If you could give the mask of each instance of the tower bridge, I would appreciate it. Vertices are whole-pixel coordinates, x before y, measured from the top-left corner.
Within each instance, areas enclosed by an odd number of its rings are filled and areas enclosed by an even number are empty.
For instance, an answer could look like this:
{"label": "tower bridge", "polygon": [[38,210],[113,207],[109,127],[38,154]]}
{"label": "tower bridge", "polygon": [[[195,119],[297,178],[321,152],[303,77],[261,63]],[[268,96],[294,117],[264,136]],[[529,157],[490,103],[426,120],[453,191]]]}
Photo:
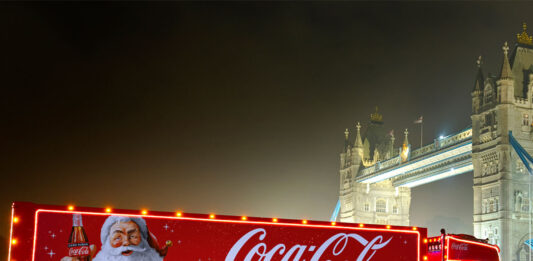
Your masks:
{"label": "tower bridge", "polygon": [[[481,56],[477,62],[477,72],[471,94],[473,111],[464,113],[471,116],[472,126],[451,135],[437,138],[433,142],[412,151],[407,130],[403,133],[403,142],[397,148],[394,133],[385,131],[383,117],[377,110],[370,115],[370,122],[363,128],[358,122],[355,132],[345,131],[344,149],[340,155],[339,175],[340,179],[338,214],[333,217],[345,222],[403,225],[409,225],[409,214],[411,199],[411,188],[456,175],[473,172],[473,224],[474,236],[487,239],[500,247],[502,261],[530,261],[531,249],[529,245],[533,240],[532,228],[531,177],[528,173],[532,166],[522,164],[523,156],[512,149],[519,143],[526,154],[533,154],[533,37],[529,36],[524,23],[522,34],[517,34],[516,43],[511,49],[505,41],[503,48],[503,60],[498,74],[485,76],[482,70]],[[509,143],[510,132],[513,136],[513,144]]]}

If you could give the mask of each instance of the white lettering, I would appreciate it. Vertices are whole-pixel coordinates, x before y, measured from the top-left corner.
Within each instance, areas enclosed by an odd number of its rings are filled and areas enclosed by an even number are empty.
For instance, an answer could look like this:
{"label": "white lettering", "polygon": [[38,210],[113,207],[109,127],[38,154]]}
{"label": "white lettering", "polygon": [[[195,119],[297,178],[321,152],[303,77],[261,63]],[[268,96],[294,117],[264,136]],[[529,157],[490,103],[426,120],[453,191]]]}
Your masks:
{"label": "white lettering", "polygon": [[[364,247],[362,251],[358,255],[356,261],[369,261],[375,254],[378,250],[383,248],[391,242],[392,236],[384,242],[383,236],[377,236],[370,241],[367,240],[360,235],[355,233],[345,234],[347,233],[339,233],[326,240],[317,250],[309,261],[319,261],[324,253],[333,245],[330,252],[335,256],[341,255],[352,238]],[[302,257],[308,246],[296,244],[292,247],[283,255],[286,249],[286,245],[281,243],[276,245],[269,252],[267,246],[264,242],[259,242],[246,254],[245,261],[251,261],[255,256],[259,257],[258,261],[272,261],[275,255],[283,256],[281,261],[289,261],[292,256],[292,261],[299,261]],[[235,243],[226,256],[225,261],[234,261],[245,244],[254,236],[259,233],[258,240],[263,241],[266,236],[266,230],[259,228],[251,231],[244,235]],[[312,252],[315,248],[314,246],[308,250]]]}

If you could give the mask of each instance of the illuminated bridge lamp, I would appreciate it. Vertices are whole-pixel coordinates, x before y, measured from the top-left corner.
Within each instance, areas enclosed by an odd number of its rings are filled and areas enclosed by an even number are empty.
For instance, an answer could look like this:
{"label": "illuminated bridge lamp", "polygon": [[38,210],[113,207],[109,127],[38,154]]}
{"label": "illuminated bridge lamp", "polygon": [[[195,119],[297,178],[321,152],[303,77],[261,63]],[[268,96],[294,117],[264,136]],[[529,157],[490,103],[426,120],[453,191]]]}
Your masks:
{"label": "illuminated bridge lamp", "polygon": [[241,220],[246,221],[247,219],[247,217],[245,216],[243,216],[242,215]]}
{"label": "illuminated bridge lamp", "polygon": [[73,205],[69,205],[68,208],[69,211],[73,211],[74,210],[74,206]]}
{"label": "illuminated bridge lamp", "polygon": [[272,221],[273,222],[278,222],[278,219],[277,218],[273,218]]}
{"label": "illuminated bridge lamp", "polygon": [[210,214],[209,217],[210,219],[214,219],[215,217],[215,215],[214,214]]}

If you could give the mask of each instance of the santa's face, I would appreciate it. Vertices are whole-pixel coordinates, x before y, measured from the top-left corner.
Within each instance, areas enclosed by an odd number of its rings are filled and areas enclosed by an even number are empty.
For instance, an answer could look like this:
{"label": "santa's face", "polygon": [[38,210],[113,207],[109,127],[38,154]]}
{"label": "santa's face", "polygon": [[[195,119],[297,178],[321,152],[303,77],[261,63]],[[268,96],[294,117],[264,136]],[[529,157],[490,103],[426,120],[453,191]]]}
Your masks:
{"label": "santa's face", "polygon": [[[112,226],[111,225],[110,232],[110,238],[109,242],[112,248],[117,248],[123,246],[128,246],[132,245],[137,246],[141,243],[142,236],[139,228],[137,224],[131,220],[127,222],[118,222]],[[129,250],[124,252],[121,254],[126,256],[131,255],[134,251]]]}
{"label": "santa's face", "polygon": [[161,261],[164,259],[153,248],[149,246],[147,240],[143,238],[139,226],[133,221],[128,221],[126,222],[118,222],[112,225],[109,231],[110,234],[104,242],[101,250],[92,261]]}

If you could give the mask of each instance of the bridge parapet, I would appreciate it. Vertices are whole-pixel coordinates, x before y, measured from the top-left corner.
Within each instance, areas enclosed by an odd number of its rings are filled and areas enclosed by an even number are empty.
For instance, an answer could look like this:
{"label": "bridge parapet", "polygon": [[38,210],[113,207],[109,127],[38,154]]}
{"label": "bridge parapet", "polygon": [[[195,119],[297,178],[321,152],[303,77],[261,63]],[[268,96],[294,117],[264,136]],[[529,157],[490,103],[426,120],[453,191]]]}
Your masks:
{"label": "bridge parapet", "polygon": [[451,135],[441,138],[436,139],[435,142],[413,151],[411,154],[410,159],[415,159],[421,156],[427,155],[436,151],[442,149],[458,144],[464,141],[472,138],[472,128],[467,128],[455,134]]}
{"label": "bridge parapet", "polygon": [[413,151],[407,161],[401,162],[400,156],[379,162],[360,171],[356,182],[371,183],[378,182],[382,180],[394,178],[396,185],[403,185],[407,184],[407,177],[410,181],[410,184],[419,184],[419,179],[434,179],[447,177],[470,171],[472,166],[470,155],[471,153],[471,148],[472,128],[467,128],[455,134],[436,139],[433,143]]}

